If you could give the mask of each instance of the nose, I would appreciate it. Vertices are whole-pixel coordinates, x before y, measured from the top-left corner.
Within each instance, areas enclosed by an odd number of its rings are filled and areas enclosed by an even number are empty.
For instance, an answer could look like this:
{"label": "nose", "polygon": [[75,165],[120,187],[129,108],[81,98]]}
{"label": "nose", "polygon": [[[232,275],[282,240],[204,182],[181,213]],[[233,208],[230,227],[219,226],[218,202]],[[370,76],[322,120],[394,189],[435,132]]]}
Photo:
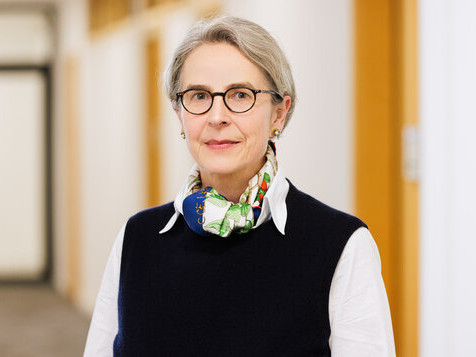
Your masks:
{"label": "nose", "polygon": [[227,125],[230,121],[230,112],[226,106],[224,102],[223,96],[218,95],[214,97],[213,104],[209,111],[205,114],[208,115],[207,120],[209,124],[214,126],[221,125]]}

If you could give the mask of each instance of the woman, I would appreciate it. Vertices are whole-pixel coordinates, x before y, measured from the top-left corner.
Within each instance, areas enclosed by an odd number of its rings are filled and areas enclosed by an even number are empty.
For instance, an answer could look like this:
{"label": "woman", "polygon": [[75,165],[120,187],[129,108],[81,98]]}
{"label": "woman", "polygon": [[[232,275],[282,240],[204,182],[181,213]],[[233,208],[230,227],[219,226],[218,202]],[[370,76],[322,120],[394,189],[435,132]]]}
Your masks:
{"label": "woman", "polygon": [[289,122],[295,102],[294,82],[287,60],[274,39],[261,26],[232,16],[198,22],[189,32],[174,54],[166,74],[166,88],[182,129],[182,135],[196,164],[174,202],[138,213],[129,220],[118,236],[106,269],[92,321],[85,353],[89,356],[107,355],[170,356],[330,356],[394,356],[393,336],[387,298],[381,276],[378,251],[364,223],[356,218],[333,209],[301,192],[286,179],[277,162],[274,142]]}

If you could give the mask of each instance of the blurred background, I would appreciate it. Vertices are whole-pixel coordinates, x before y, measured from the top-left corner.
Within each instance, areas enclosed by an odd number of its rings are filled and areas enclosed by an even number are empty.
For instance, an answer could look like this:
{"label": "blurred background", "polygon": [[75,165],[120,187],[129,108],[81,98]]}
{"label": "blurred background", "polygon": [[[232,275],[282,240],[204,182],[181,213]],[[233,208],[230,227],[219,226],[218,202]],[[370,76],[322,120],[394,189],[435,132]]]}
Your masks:
{"label": "blurred background", "polygon": [[191,24],[201,17],[223,13],[249,18],[272,32],[287,54],[296,80],[298,100],[293,119],[278,143],[278,158],[288,177],[296,185],[325,203],[360,216],[368,224],[380,250],[383,274],[390,302],[398,356],[476,356],[476,303],[476,234],[474,230],[476,193],[476,2],[469,0],[282,0],[205,0],[50,0],[26,1],[0,0],[0,356],[81,356],[103,271],[114,239],[127,218],[139,210],[173,200],[193,162],[180,136],[180,127],[162,90],[162,72],[173,50]]}

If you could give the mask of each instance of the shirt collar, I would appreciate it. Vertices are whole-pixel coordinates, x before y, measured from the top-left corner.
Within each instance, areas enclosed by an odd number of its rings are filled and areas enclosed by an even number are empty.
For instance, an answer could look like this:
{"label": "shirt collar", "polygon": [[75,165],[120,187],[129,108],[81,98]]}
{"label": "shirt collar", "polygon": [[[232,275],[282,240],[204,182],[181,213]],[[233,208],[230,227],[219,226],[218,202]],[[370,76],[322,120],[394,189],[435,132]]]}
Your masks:
{"label": "shirt collar", "polygon": [[[264,197],[262,207],[262,211],[253,229],[268,221],[270,219],[272,219],[276,227],[281,234],[285,236],[285,228],[287,217],[287,209],[285,200],[289,189],[289,184],[285,177],[281,168],[278,168],[277,173]],[[185,182],[175,198],[174,203],[175,212],[159,233],[160,234],[167,232],[172,228],[181,214],[183,214],[182,206],[187,190],[187,182]],[[191,170],[196,170],[196,163]]]}

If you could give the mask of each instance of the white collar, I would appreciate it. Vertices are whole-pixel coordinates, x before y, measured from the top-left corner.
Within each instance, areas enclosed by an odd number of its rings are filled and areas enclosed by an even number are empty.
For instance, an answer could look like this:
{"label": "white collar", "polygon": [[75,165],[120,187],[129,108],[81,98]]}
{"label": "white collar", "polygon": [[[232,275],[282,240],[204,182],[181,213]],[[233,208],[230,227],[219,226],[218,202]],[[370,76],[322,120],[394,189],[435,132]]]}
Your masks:
{"label": "white collar", "polygon": [[[268,221],[271,217],[276,227],[282,235],[285,235],[285,228],[287,217],[287,209],[285,200],[289,190],[289,184],[284,175],[282,170],[279,167],[277,173],[263,199],[262,211],[253,229]],[[186,194],[187,183],[186,181],[175,198],[174,203],[175,212],[173,215],[159,233],[160,234],[164,233],[170,230],[178,219],[179,215],[183,214],[182,204]],[[191,172],[196,169],[196,164],[192,167]]]}

